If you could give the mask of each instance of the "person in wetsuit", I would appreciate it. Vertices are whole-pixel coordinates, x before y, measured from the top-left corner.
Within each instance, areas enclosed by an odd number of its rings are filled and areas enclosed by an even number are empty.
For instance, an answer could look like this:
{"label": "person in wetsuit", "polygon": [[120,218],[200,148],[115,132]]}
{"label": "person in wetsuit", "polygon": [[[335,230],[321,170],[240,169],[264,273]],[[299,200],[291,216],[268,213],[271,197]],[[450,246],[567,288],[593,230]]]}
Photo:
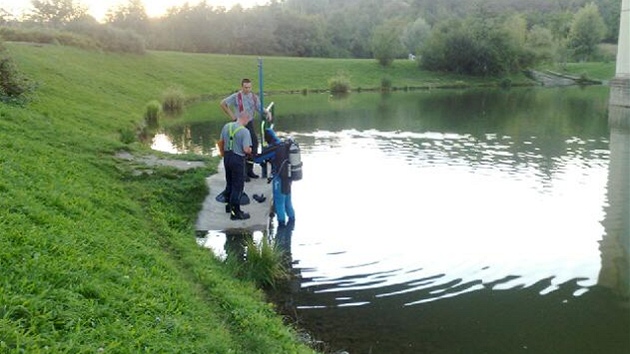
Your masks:
{"label": "person in wetsuit", "polygon": [[290,176],[289,150],[290,146],[289,142],[280,140],[271,128],[267,128],[264,132],[264,138],[268,145],[263,150],[260,155],[254,157],[254,162],[259,163],[270,161],[272,166],[272,174],[271,181],[272,185],[274,209],[279,225],[291,224],[295,222],[295,212],[292,204],[291,191],[292,180]]}

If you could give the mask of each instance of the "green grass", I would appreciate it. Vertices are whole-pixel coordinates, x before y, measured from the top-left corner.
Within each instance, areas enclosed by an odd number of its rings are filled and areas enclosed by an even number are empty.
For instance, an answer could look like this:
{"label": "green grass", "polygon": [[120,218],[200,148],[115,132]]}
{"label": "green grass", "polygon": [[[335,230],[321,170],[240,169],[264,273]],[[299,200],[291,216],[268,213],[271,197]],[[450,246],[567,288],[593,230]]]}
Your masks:
{"label": "green grass", "polygon": [[568,63],[562,66],[556,65],[547,65],[542,68],[556,72],[563,73],[578,77],[583,75],[587,78],[597,80],[606,81],[610,80],[615,76],[616,64],[613,62],[602,63],[604,62],[586,62],[582,63]]}
{"label": "green grass", "polygon": [[[221,97],[236,89],[243,76],[258,80],[256,57],[152,52],[142,56],[104,53],[61,46],[6,42],[8,51],[24,74],[38,84],[33,101],[24,108],[0,104],[0,312],[0,353],[92,353],[100,351],[115,353],[158,352],[163,353],[288,353],[311,352],[296,341],[294,331],[286,326],[252,283],[232,278],[230,270],[194,242],[194,222],[207,191],[204,177],[216,172],[217,159],[203,156],[208,167],[186,172],[165,168],[138,175],[135,165],[115,158],[117,151],[147,154],[147,148],[120,133],[135,132],[142,124],[148,103],[161,97],[170,87],[179,87],[190,100]],[[390,68],[382,68],[372,60],[265,58],[265,89],[271,91],[325,90],[329,79],[342,72],[349,78],[352,89],[378,89],[384,76],[390,79],[393,87],[421,87],[486,85],[489,81],[419,71],[411,61],[398,61]],[[211,109],[187,111],[186,119],[225,122],[216,100],[208,105]],[[521,75],[513,76],[512,83],[527,82]],[[161,117],[166,125],[177,118]]]}

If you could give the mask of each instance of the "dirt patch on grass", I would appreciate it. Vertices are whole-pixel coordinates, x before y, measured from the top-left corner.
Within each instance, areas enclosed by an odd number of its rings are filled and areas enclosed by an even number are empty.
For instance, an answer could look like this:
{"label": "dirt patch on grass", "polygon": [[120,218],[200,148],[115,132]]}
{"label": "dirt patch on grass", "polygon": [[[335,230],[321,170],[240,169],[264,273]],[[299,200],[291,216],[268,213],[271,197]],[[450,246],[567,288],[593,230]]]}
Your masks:
{"label": "dirt patch on grass", "polygon": [[138,174],[147,173],[151,173],[152,168],[163,166],[172,167],[181,170],[187,170],[193,168],[198,168],[205,167],[205,162],[201,161],[192,161],[176,159],[170,159],[160,158],[154,155],[136,156],[128,152],[120,152],[116,154],[117,158],[138,164],[138,168],[133,170]]}

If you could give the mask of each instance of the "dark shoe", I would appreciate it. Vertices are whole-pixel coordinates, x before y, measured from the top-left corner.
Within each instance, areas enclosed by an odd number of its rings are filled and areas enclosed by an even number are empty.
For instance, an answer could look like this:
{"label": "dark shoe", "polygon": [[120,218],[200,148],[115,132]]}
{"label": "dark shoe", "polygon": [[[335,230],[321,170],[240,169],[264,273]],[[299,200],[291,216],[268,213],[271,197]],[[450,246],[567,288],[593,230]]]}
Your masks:
{"label": "dark shoe", "polygon": [[259,176],[253,172],[251,171],[247,173],[247,177],[250,178],[255,179],[259,178]]}
{"label": "dark shoe", "polygon": [[230,204],[226,204],[225,207],[225,211],[226,213],[230,213],[231,211],[231,209]]}
{"label": "dark shoe", "polygon": [[259,203],[262,203],[266,200],[266,196],[265,198],[264,194],[259,195],[257,194],[253,194],[253,199]]}
{"label": "dark shoe", "polygon": [[250,218],[250,217],[249,213],[244,212],[239,209],[233,209],[231,212],[230,219],[233,220],[245,220]]}

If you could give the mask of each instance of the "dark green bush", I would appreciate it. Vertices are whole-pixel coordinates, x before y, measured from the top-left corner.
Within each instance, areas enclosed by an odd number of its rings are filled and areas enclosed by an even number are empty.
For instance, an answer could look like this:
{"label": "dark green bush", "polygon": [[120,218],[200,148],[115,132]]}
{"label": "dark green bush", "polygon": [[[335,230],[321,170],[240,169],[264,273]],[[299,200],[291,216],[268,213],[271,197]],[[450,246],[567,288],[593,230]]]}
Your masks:
{"label": "dark green bush", "polygon": [[346,74],[342,73],[338,73],[335,77],[329,79],[329,88],[331,93],[346,93],[350,92],[350,81]]}
{"label": "dark green bush", "polygon": [[392,79],[389,77],[383,77],[381,80],[381,91],[386,92],[387,92],[391,91],[392,87]]}
{"label": "dark green bush", "polygon": [[14,61],[8,56],[3,53],[3,49],[0,48],[0,101],[6,103],[16,103],[20,104],[28,101],[28,96],[34,89],[34,84],[20,73]]}

